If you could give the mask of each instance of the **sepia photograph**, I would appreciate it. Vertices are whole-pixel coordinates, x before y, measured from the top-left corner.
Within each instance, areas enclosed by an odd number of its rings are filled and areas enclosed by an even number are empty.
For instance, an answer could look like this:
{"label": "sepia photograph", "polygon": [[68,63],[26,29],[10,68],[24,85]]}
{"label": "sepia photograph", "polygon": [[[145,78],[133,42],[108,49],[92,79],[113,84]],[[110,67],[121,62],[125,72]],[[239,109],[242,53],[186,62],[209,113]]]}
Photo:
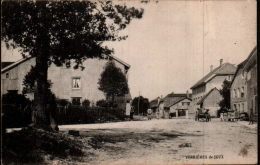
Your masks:
{"label": "sepia photograph", "polygon": [[257,67],[257,0],[252,0],[1,0],[1,147],[1,164],[6,165],[26,164],[31,165],[142,165],[222,164],[258,164],[258,102]]}

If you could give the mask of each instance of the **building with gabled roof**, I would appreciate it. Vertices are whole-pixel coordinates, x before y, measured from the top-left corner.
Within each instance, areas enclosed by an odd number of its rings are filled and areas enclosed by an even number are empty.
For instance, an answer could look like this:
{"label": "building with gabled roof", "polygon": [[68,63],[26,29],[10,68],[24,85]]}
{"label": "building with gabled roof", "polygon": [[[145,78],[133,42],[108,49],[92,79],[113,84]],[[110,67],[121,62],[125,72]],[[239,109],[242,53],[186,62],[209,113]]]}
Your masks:
{"label": "building with gabled roof", "polygon": [[154,111],[152,112],[156,112],[156,110],[158,107],[158,101],[160,97],[156,97],[158,98],[151,100],[149,104],[150,104],[150,108]]}
{"label": "building with gabled roof", "polygon": [[221,95],[219,90],[216,87],[212,89],[200,99],[197,103],[198,106],[203,109],[206,109],[211,110],[209,112],[211,116],[216,117],[218,116],[218,110],[220,109],[219,102],[223,99],[222,95]]}
{"label": "building with gabled roof", "polygon": [[[107,99],[103,92],[98,89],[98,81],[102,72],[103,72],[105,66],[108,61],[112,61],[115,63],[116,67],[120,68],[127,78],[130,65],[124,62],[115,56],[110,55],[103,59],[88,59],[83,62],[84,70],[78,69],[73,69],[73,67],[67,68],[64,64],[64,66],[59,67],[54,64],[51,64],[48,69],[48,79],[51,83],[51,90],[55,95],[59,99],[65,99],[74,103],[79,104],[86,99],[90,101],[92,105],[96,103],[96,101],[103,99]],[[32,66],[35,66],[36,62],[34,57],[26,57],[5,67],[1,71],[1,96],[9,91],[17,91],[20,95],[23,90],[23,81],[25,76],[30,70]],[[130,100],[131,94],[124,95],[126,96],[116,98],[122,103],[126,103],[126,100]],[[26,96],[31,99],[33,99],[33,92],[29,93],[26,93]]]}
{"label": "building with gabled roof", "polygon": [[[201,107],[197,103],[206,95],[213,89],[216,88],[220,90],[221,88],[222,90],[222,85],[225,79],[226,80],[231,81],[236,71],[236,66],[232,64],[228,63],[223,63],[223,59],[220,60],[220,64],[217,68],[213,69],[213,67],[211,64],[211,69],[209,73],[203,77],[196,83],[191,87],[192,93],[192,103],[194,112],[197,108]],[[216,105],[219,98],[216,98]],[[213,108],[212,111],[215,111],[215,108]]]}
{"label": "building with gabled roof", "polygon": [[15,62],[1,62],[1,69],[2,69],[8,66],[9,65],[10,65]]}
{"label": "building with gabled roof", "polygon": [[[186,112],[182,113],[180,113],[186,115],[186,113],[189,113],[185,111],[189,109],[189,108],[191,100],[191,94],[187,93],[170,93],[163,98],[159,100],[158,107],[157,111],[159,119],[160,118],[170,118],[172,112],[173,113],[174,113],[179,110],[183,110]],[[182,109],[181,106],[176,107],[177,103],[184,104],[185,104],[185,109],[183,105]],[[178,117],[178,111],[176,116]],[[187,102],[187,106],[186,104]],[[181,116],[180,114],[179,116]]]}

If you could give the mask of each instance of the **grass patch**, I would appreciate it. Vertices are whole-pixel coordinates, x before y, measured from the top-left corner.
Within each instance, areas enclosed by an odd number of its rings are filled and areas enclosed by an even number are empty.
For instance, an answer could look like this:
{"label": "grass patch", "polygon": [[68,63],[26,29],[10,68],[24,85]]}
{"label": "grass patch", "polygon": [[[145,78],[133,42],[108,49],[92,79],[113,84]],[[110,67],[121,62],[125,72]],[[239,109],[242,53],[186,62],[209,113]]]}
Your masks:
{"label": "grass patch", "polygon": [[62,158],[75,157],[82,156],[83,154],[81,142],[66,134],[58,132],[50,132],[38,129],[29,128],[25,128],[20,131],[16,131],[11,133],[6,133],[3,137],[3,160],[4,164],[8,164],[13,162],[20,163],[26,163],[43,162],[48,155],[50,159],[54,159],[55,157]]}

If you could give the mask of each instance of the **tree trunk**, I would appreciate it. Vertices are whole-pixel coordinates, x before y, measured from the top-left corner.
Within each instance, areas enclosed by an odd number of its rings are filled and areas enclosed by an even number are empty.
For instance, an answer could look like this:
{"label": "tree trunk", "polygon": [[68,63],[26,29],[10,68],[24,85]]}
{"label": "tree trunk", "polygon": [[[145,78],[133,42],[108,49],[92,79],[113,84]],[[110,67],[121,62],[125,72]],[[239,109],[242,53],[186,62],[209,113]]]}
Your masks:
{"label": "tree trunk", "polygon": [[34,121],[34,126],[38,128],[41,128],[47,130],[51,130],[50,125],[49,112],[47,108],[47,84],[47,73],[48,67],[46,59],[44,59],[44,55],[42,54],[41,54],[36,57],[36,68],[38,75],[37,73],[36,80],[36,88],[34,96],[34,100],[35,108],[33,115]]}
{"label": "tree trunk", "polygon": [[43,52],[39,52],[38,56],[36,58],[36,68],[38,75],[37,73],[36,80],[36,89],[34,95],[34,104],[35,106],[33,115],[33,126],[37,128],[39,128],[50,131],[58,130],[58,127],[53,117],[53,113],[52,112],[56,110],[52,108],[52,107],[48,101],[50,96],[49,92],[50,92],[47,79],[48,75],[48,56],[46,55],[47,51],[41,51]]}

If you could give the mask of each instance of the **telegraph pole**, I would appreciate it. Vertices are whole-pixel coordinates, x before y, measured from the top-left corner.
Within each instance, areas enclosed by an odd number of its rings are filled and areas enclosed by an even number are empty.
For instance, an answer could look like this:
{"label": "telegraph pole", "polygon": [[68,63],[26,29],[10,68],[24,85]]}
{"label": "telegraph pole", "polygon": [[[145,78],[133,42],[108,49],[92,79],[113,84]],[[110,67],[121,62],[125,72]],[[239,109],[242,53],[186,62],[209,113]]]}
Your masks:
{"label": "telegraph pole", "polygon": [[139,91],[138,104],[138,114],[139,116],[139,111],[140,99],[140,91]]}
{"label": "telegraph pole", "polygon": [[203,47],[202,45],[203,49],[203,77],[204,75],[204,46],[205,48],[204,40],[204,36],[205,38],[204,33],[205,33],[204,30],[205,31],[204,27],[205,21],[205,15],[204,17],[205,13],[204,7],[205,8],[204,0],[203,0],[202,4],[203,2],[203,30],[202,29],[203,33],[203,36],[202,34],[203,40]]}

